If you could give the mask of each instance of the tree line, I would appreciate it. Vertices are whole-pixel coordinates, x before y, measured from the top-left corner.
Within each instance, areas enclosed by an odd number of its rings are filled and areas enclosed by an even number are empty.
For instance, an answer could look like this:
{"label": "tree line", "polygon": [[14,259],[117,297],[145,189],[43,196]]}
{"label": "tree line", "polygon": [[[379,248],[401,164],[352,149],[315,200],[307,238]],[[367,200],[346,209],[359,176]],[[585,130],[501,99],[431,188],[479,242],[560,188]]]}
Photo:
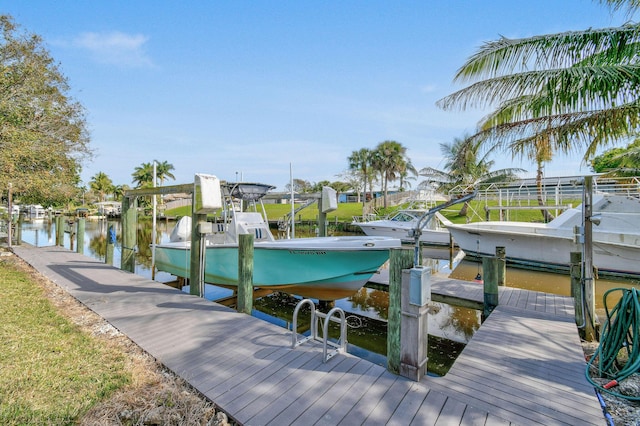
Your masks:
{"label": "tree line", "polygon": [[[153,162],[143,163],[139,166],[137,166],[132,174],[132,182],[135,188],[148,188],[154,186],[154,163],[155,161],[155,172],[156,180],[155,184],[162,186],[167,179],[176,179],[172,173],[174,166],[166,161],[159,161],[155,160]],[[91,179],[89,183],[89,188],[96,196],[98,201],[102,202],[107,200],[108,195],[111,195],[113,200],[120,200],[126,190],[131,189],[128,185],[115,185],[109,176],[103,172],[97,172]]]}

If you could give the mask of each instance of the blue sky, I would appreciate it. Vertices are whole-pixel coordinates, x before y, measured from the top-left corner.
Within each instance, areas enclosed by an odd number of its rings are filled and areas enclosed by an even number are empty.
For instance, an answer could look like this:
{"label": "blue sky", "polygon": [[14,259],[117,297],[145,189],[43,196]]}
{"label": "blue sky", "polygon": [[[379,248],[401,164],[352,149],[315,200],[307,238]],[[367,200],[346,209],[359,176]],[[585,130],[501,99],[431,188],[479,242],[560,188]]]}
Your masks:
{"label": "blue sky", "polygon": [[[242,179],[273,184],[281,190],[288,181],[291,163],[294,177],[314,182],[337,179],[348,168],[347,157],[359,148],[374,148],[381,140],[396,140],[404,145],[415,168],[443,166],[439,144],[473,131],[477,121],[487,111],[448,112],[437,109],[436,101],[459,88],[451,83],[456,69],[484,42],[503,36],[517,38],[594,27],[619,26],[627,17],[590,0],[486,1],[439,0],[429,1],[274,1],[192,1],[128,0],[122,1],[14,0],[0,2],[0,13],[12,15],[24,30],[41,35],[71,86],[73,96],[86,107],[95,159],[84,165],[82,177],[86,184],[98,171],[108,174],[116,184],[131,184],[131,174],[136,166],[156,159],[174,164],[175,184],[192,182],[194,173],[209,173],[228,180]],[[559,158],[545,168],[547,176],[589,173],[577,158]],[[512,160],[508,153],[495,158],[498,167],[521,167],[533,173],[535,165]]]}

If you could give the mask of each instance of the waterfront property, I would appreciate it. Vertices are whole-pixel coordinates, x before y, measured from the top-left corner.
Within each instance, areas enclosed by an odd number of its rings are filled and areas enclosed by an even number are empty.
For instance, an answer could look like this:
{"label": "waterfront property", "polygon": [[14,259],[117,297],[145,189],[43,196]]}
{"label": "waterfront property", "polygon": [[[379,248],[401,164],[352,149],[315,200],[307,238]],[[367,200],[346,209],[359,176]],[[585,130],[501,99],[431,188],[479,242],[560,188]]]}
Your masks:
{"label": "waterfront property", "polygon": [[[584,361],[573,317],[571,298],[509,288],[500,288],[500,304],[476,333],[448,374],[440,378],[426,377],[416,382],[392,374],[383,367],[342,352],[326,363],[322,363],[322,349],[317,344],[290,349],[291,332],[247,315],[240,314],[218,304],[190,295],[59,247],[36,248],[23,246],[14,248],[15,253],[109,322],[170,369],[185,379],[241,424],[318,424],[322,425],[355,424],[423,425],[428,424],[533,424],[548,425],[603,424],[604,420],[597,398],[584,376]],[[483,290],[476,284],[448,280],[433,285],[433,293],[466,294]]]}

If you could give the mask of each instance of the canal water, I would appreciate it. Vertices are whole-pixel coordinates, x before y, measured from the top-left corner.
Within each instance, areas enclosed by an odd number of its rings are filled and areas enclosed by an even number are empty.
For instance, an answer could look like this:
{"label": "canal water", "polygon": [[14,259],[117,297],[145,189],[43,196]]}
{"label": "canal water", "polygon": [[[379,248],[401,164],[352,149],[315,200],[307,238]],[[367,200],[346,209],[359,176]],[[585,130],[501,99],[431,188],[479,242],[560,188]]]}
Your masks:
{"label": "canal water", "polygon": [[[348,352],[382,365],[386,365],[386,323],[389,305],[388,292],[378,289],[365,287],[352,296],[327,303],[319,308],[324,313],[334,306],[342,308],[346,314],[348,327],[347,338],[349,345]],[[429,339],[428,370],[430,374],[444,375],[463,348],[480,326],[481,316],[479,311],[436,302],[432,302],[429,309],[428,328]],[[431,248],[423,250],[424,265],[430,267],[434,274],[472,282],[481,271],[480,263],[465,260],[458,252],[451,253],[445,248]],[[567,275],[511,268],[507,268],[507,286],[563,295],[570,295],[570,279]],[[291,329],[293,312],[301,297],[278,291],[255,299],[253,315],[278,325]],[[120,223],[116,221],[86,221],[84,255],[101,260],[105,259],[108,226],[113,226],[118,236],[114,256],[114,266],[120,266]],[[43,221],[22,223],[22,241],[37,246],[50,246],[55,244],[55,225]],[[151,223],[141,225],[138,234],[135,273],[151,279]],[[604,315],[602,296],[607,289],[620,287],[629,288],[639,282],[597,280],[596,298],[598,314]],[[233,296],[232,290],[207,284],[205,294],[206,299],[216,300]],[[164,242],[168,241],[173,222],[157,221],[157,241]],[[155,280],[168,283],[175,280],[175,276],[162,272],[156,272]],[[302,310],[297,324],[308,326],[310,314]],[[64,247],[70,248],[69,234],[65,233]],[[332,335],[338,333],[337,326]]]}

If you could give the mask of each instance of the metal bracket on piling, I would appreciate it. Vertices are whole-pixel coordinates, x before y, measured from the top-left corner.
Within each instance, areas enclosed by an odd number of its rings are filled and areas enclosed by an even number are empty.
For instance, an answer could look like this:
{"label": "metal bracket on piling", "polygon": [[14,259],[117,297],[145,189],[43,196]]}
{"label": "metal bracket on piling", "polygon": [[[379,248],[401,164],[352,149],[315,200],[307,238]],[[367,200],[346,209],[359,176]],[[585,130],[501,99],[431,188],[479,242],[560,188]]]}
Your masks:
{"label": "metal bracket on piling", "polygon": [[[292,350],[311,339],[323,342],[323,363],[325,363],[330,359],[339,353],[347,351],[346,324],[346,320],[344,312],[341,308],[335,307],[325,314],[316,310],[315,305],[310,299],[304,299],[297,304],[293,314],[292,337]],[[297,319],[300,308],[308,303],[311,307],[311,323],[310,335],[302,339],[298,340],[297,325]],[[340,337],[337,343],[328,340],[328,330],[330,320],[340,324]],[[324,319],[323,326],[323,335],[321,339],[318,335],[318,320]],[[331,352],[327,351],[329,346],[334,348]],[[335,315],[339,315],[338,319],[334,318]]]}

